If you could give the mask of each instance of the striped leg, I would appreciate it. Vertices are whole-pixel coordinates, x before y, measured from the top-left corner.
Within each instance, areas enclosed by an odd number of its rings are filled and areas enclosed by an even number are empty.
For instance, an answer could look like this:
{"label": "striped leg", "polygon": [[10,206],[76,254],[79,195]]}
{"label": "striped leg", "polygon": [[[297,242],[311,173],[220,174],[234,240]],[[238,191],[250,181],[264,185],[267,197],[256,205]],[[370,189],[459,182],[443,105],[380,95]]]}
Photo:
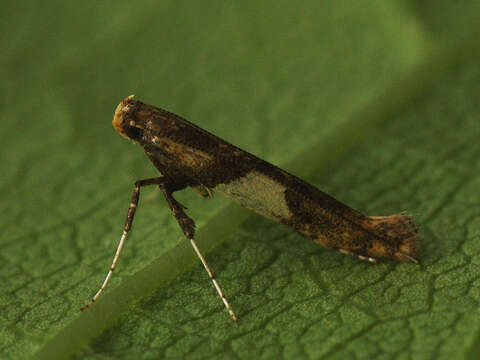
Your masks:
{"label": "striped leg", "polygon": [[159,185],[171,209],[173,215],[177,220],[186,238],[190,240],[191,244],[213,283],[233,321],[237,322],[238,320],[226,298],[214,275],[193,239],[194,235],[195,227],[194,221],[185,214],[183,209],[186,208],[175,200],[172,195],[172,191],[168,189],[168,186],[163,185]]}
{"label": "striped leg", "polygon": [[131,228],[133,221],[136,209],[139,201],[140,189],[141,187],[151,185],[158,185],[162,186],[167,180],[163,177],[159,177],[157,178],[153,178],[136,181],[134,185],[134,190],[132,195],[130,204],[125,223],[125,226],[111,266],[107,275],[102,285],[98,291],[91,300],[91,301],[80,309],[82,311],[92,306],[93,304],[103,292],[108,284],[115,269],[120,254],[123,248],[126,237]]}
{"label": "striped leg", "polygon": [[151,185],[158,185],[162,191],[168,203],[173,215],[181,228],[183,233],[190,241],[197,255],[200,259],[230,315],[235,322],[238,321],[215,277],[193,239],[195,228],[194,221],[183,211],[184,207],[173,198],[171,188],[175,189],[174,191],[182,189],[183,187],[179,188],[177,184],[173,184],[163,177],[146,179],[135,182],[135,185],[130,204],[125,223],[125,227],[115,254],[112,264],[102,285],[90,302],[81,308],[82,311],[92,306],[94,303],[104,291],[109,282],[117,264],[118,259],[123,248],[126,237],[131,228],[133,221],[136,209],[138,205],[140,192],[140,187]]}
{"label": "striped leg", "polygon": [[238,322],[238,319],[234,313],[221,288],[216,280],[214,275],[212,271],[208,265],[205,259],[201,253],[193,239],[190,239],[191,244],[195,251],[197,255],[200,259],[203,265],[214,285],[226,308],[234,322]]}

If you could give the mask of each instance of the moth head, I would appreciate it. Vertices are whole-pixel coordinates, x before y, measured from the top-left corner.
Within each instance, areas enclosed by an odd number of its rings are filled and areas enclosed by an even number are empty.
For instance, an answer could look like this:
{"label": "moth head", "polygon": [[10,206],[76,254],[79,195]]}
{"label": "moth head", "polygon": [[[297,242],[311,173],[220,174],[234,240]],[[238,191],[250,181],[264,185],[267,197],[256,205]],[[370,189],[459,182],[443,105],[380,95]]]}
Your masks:
{"label": "moth head", "polygon": [[115,129],[119,134],[135,143],[139,142],[142,137],[143,133],[143,125],[137,122],[134,117],[131,116],[131,108],[138,102],[133,99],[134,95],[130,95],[121,101],[116,108],[113,119],[112,124]]}

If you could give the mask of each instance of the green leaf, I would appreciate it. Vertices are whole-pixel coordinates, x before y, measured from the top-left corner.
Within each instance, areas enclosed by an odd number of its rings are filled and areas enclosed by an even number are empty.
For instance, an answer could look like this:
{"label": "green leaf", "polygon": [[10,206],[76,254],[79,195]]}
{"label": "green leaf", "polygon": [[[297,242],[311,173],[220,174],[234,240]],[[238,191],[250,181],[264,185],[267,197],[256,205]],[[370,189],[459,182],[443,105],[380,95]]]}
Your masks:
{"label": "green leaf", "polygon": [[[68,2],[15,3],[2,4],[2,52],[0,72],[5,91],[1,99],[2,191],[0,357],[11,358],[244,358],[477,358],[480,352],[478,304],[479,202],[480,135],[478,41],[463,29],[445,34],[435,26],[442,17],[425,3],[422,8],[399,2],[312,2],[299,5],[288,2],[223,2],[199,3],[185,2],[125,1],[72,4]],[[77,311],[95,293],[106,273],[123,226],[133,182],[157,174],[141,150],[122,139],[111,129],[110,120],[117,102],[133,92],[140,99],[173,111],[243,148],[301,176],[347,204],[370,215],[386,215],[403,211],[415,214],[425,240],[420,249],[420,266],[387,262],[373,265],[327,250],[309,242],[280,225],[254,215],[218,197],[208,202],[186,191],[178,196],[198,225],[198,241],[241,322],[234,325],[188,243],[179,239],[180,231],[156,191],[144,190],[133,228],[108,291],[87,313]],[[456,6],[449,23],[452,29],[461,28],[456,14],[463,11]]]}

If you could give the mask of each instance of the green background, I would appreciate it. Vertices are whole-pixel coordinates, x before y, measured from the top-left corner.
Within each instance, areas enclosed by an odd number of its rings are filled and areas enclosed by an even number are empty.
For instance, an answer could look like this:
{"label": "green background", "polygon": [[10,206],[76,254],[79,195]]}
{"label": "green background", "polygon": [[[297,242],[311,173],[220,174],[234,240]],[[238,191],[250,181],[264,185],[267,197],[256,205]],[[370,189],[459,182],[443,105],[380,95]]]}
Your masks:
{"label": "green background", "polygon": [[[0,235],[0,359],[52,358],[105,359],[109,358],[276,359],[477,359],[480,355],[480,50],[479,1],[341,1],[282,1],[102,1],[3,1],[0,19],[1,220]],[[219,197],[207,202],[188,190],[176,195],[197,222],[199,243],[241,322],[232,323],[206,274],[177,227],[160,195],[153,189],[144,189],[135,223],[108,291],[92,310],[79,312],[102,282],[120,237],[134,180],[158,175],[140,148],[119,137],[111,126],[112,111],[122,98],[133,93],[139,99],[173,111],[237,145],[304,178],[340,200],[369,215],[387,215],[404,211],[415,216],[425,240],[419,250],[420,266],[385,261],[375,266],[319,247],[275,223],[241,209]]]}

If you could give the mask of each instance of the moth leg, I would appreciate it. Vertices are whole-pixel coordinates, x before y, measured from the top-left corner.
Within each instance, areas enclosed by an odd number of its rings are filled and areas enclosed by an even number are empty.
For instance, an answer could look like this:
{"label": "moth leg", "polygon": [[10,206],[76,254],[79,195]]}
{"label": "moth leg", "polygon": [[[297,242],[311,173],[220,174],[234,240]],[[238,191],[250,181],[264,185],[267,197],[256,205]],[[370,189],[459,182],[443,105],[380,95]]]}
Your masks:
{"label": "moth leg", "polygon": [[184,212],[185,207],[172,197],[172,193],[180,189],[177,188],[173,190],[171,189],[172,183],[164,183],[159,185],[160,190],[162,191],[175,219],[176,219],[181,229],[184,234],[189,240],[193,239],[195,231],[195,224],[193,220]]}
{"label": "moth leg", "polygon": [[144,186],[153,185],[160,185],[165,183],[168,181],[163,177],[156,177],[158,178],[153,178],[136,181],[134,185],[134,188],[130,203],[125,222],[125,226],[111,266],[103,283],[101,287],[88,304],[87,304],[81,308],[82,311],[92,306],[93,304],[103,292],[108,284],[115,269],[117,264],[118,259],[123,248],[127,235],[131,228],[133,221],[136,209],[138,205],[140,192],[140,188]]}
{"label": "moth leg", "polygon": [[208,199],[212,199],[214,196],[213,191],[209,188],[203,185],[198,185],[196,186],[191,186],[191,189],[196,193],[203,198]]}
{"label": "moth leg", "polygon": [[179,184],[169,183],[165,183],[159,185],[169,205],[173,215],[179,224],[184,234],[190,242],[196,253],[203,265],[215,287],[217,292],[234,322],[238,322],[238,319],[234,313],[220,286],[217,281],[213,272],[206,261],[204,257],[201,253],[193,238],[195,231],[195,224],[193,220],[185,214],[184,209],[185,207],[173,198],[172,193],[183,188],[182,187],[175,186]]}
{"label": "moth leg", "polygon": [[373,263],[377,263],[377,260],[374,258],[358,254],[355,253],[351,251],[343,249],[339,249],[339,251],[340,253],[356,257],[361,260],[363,261],[367,261]]}

